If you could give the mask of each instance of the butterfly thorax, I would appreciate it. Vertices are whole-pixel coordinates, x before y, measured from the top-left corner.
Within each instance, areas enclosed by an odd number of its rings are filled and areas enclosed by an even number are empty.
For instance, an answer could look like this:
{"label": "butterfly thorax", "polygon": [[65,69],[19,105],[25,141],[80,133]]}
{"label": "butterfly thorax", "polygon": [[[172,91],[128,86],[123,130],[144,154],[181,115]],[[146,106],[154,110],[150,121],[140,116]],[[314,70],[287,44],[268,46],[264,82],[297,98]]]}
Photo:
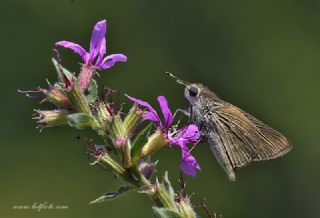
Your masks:
{"label": "butterfly thorax", "polygon": [[190,86],[196,87],[198,92],[196,96],[191,96],[190,94],[190,90],[189,92],[185,91],[185,96],[189,102],[191,107],[190,110],[191,118],[195,124],[196,123],[200,127],[201,131],[205,131],[206,127],[214,114],[216,109],[224,105],[221,102],[221,101],[217,95],[206,87],[201,84],[193,84]]}

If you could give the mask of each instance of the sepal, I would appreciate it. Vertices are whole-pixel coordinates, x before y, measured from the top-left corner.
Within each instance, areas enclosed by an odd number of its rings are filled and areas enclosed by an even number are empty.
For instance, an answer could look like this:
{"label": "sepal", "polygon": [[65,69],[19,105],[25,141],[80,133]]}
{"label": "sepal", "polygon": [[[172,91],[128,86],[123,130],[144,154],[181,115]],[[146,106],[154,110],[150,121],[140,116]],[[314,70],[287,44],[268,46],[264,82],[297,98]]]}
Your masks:
{"label": "sepal", "polygon": [[164,186],[166,189],[169,195],[172,200],[173,202],[174,200],[174,190],[172,186],[170,181],[169,180],[168,175],[168,171],[165,171],[165,173],[163,177],[163,180]]}
{"label": "sepal", "polygon": [[138,108],[137,104],[134,104],[125,118],[123,123],[125,131],[126,131],[126,135],[129,137],[133,135],[134,131],[138,125],[139,125],[143,118],[143,112],[142,110]]}
{"label": "sepal", "polygon": [[138,160],[140,154],[144,144],[147,142],[149,134],[152,126],[151,122],[149,125],[145,127],[142,131],[140,131],[134,139],[132,144],[131,155],[133,164],[134,163]]}
{"label": "sepal", "polygon": [[61,65],[55,58],[52,58],[52,61],[57,73],[58,79],[58,80],[60,83],[64,83],[65,81],[65,80],[64,76],[68,78],[67,79],[71,81],[73,77],[72,73]]}
{"label": "sepal", "polygon": [[91,114],[89,104],[81,88],[77,82],[75,80],[71,88],[66,91],[67,94],[72,105],[74,110],[77,112]]}
{"label": "sepal", "polygon": [[158,129],[156,132],[149,137],[147,143],[143,146],[141,154],[142,157],[148,156],[154,153],[162,147],[167,144],[169,144],[169,142],[167,138],[162,131]]}

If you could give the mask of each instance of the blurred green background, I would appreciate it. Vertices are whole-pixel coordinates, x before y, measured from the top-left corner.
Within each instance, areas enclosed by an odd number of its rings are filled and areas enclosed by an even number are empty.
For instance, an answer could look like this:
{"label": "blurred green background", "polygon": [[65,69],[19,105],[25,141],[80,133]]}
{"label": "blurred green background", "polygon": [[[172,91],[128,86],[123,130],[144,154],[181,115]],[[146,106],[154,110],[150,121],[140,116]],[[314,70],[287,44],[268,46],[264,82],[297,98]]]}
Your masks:
{"label": "blurred green background", "polygon": [[[36,0],[15,1],[3,0],[0,4],[1,49],[0,58],[1,109],[0,206],[0,217],[151,217],[152,213],[149,200],[142,194],[130,193],[116,200],[97,205],[87,204],[104,192],[116,189],[120,183],[100,168],[89,166],[83,145],[74,138],[79,135],[87,136],[93,133],[89,131],[80,132],[66,127],[46,129],[40,134],[31,118],[32,109],[44,107],[37,104],[37,100],[30,100],[18,93],[17,89],[31,89],[39,85],[46,87],[45,78],[54,81],[56,76],[50,59],[54,42],[65,39],[79,43],[88,48],[93,25],[104,18],[108,20],[107,43],[109,53],[122,52],[128,56],[128,63],[120,64],[101,74],[100,83],[105,83],[118,90],[154,103],[157,95],[166,95],[172,108],[186,108],[187,104],[183,98],[183,89],[163,74],[167,70],[188,81],[204,83],[221,97],[247,111],[286,135],[294,146],[292,151],[284,157],[271,161],[256,163],[238,171],[236,183],[229,182],[226,175],[217,163],[206,144],[199,145],[194,153],[203,169],[197,178],[187,178],[187,188],[194,202],[199,205],[201,198],[206,198],[209,207],[225,217],[320,217],[319,207],[320,197],[319,148],[320,38],[320,5],[318,1],[278,0],[217,1],[213,0],[201,1],[151,1],[63,0],[46,1]],[[171,180],[177,188],[179,149],[164,149],[153,158],[159,160],[159,175],[168,169]],[[46,202],[69,206],[69,210],[14,210],[12,205],[31,205],[35,202]],[[80,59],[70,51],[63,50],[62,55],[67,67],[73,71],[78,71]]]}

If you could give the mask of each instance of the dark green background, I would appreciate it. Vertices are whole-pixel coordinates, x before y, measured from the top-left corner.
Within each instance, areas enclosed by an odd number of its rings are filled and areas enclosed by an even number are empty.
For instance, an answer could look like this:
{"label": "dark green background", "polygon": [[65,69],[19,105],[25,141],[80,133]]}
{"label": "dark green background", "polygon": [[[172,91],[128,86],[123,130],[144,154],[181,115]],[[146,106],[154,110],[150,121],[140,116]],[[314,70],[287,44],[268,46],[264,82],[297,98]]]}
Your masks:
{"label": "dark green background", "polygon": [[[224,0],[190,1],[151,0],[121,1],[91,0],[17,1],[3,0],[0,4],[0,49],[1,94],[0,209],[0,217],[150,217],[152,213],[149,200],[142,194],[129,193],[118,200],[97,205],[87,204],[105,191],[115,190],[120,183],[100,168],[89,166],[83,145],[73,138],[78,135],[91,135],[90,131],[81,132],[65,127],[45,129],[41,134],[35,128],[36,124],[30,119],[33,109],[44,107],[18,93],[16,89],[31,89],[39,85],[46,87],[45,78],[55,81],[55,73],[50,61],[54,42],[65,39],[79,43],[88,48],[93,25],[99,20],[108,19],[107,41],[109,53],[122,52],[128,56],[127,64],[120,64],[101,74],[100,83],[105,83],[121,91],[155,103],[156,95],[166,95],[172,108],[186,108],[187,104],[183,98],[182,89],[162,73],[167,70],[188,81],[204,83],[224,99],[242,108],[288,136],[294,147],[286,157],[271,161],[256,163],[238,171],[236,183],[229,182],[226,175],[218,165],[206,144],[199,145],[194,153],[203,169],[197,178],[187,178],[188,193],[194,193],[192,199],[197,204],[206,197],[208,206],[226,217],[319,217],[320,192],[319,156],[320,148],[319,139],[320,25],[320,5],[318,1],[287,0],[239,1]],[[154,160],[159,159],[159,174],[168,169],[171,180],[176,184],[179,172],[177,166],[180,156],[179,149],[166,149],[155,155]],[[38,212],[31,210],[12,210],[13,205],[29,205],[46,201],[57,204],[70,206],[68,210],[45,210]],[[72,53],[64,50],[62,54],[67,67],[78,72],[80,59]]]}

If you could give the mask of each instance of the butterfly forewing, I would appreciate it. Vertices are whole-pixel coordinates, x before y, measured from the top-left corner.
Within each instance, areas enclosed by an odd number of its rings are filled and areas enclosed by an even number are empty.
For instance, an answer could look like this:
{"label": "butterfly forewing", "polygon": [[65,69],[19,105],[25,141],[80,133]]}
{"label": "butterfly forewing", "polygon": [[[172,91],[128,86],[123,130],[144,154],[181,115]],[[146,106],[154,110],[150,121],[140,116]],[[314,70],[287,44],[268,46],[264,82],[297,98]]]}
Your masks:
{"label": "butterfly forewing", "polygon": [[[258,161],[261,160],[267,160],[272,159],[283,156],[284,155],[290,151],[292,147],[288,141],[282,134],[268,126],[251,115],[243,111],[242,112],[256,127],[257,128],[260,135],[263,139],[264,143],[261,144],[258,148],[257,153],[260,154],[256,158],[252,159]],[[268,154],[264,156],[259,153],[262,153],[260,152]],[[266,146],[262,146],[265,144],[266,144]]]}

